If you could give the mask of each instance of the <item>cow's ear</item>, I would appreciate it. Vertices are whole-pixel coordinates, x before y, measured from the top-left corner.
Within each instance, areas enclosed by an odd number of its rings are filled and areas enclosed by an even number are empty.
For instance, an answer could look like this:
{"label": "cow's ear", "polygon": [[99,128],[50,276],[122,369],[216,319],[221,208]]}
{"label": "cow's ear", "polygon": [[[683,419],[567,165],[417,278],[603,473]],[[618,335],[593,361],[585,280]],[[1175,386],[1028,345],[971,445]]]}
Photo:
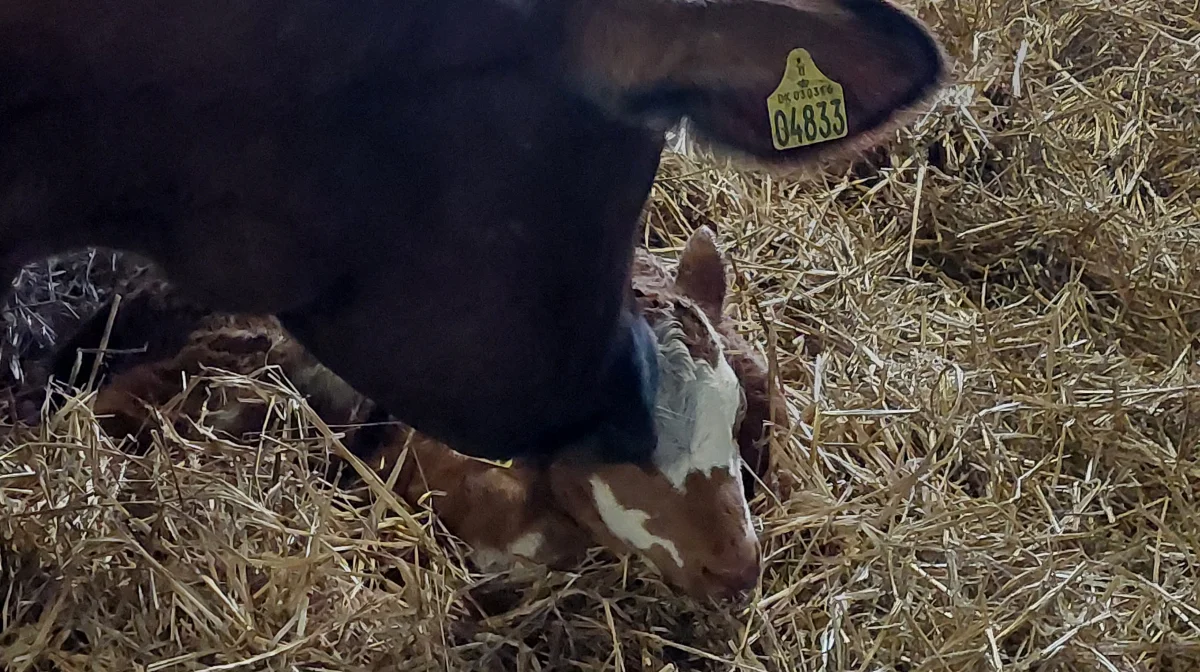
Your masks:
{"label": "cow's ear", "polygon": [[564,51],[566,74],[584,94],[607,110],[643,125],[664,129],[686,116],[704,139],[771,164],[796,164],[864,143],[893,128],[903,115],[932,96],[946,76],[947,64],[943,51],[922,23],[885,0],[589,0],[572,2],[565,16]]}

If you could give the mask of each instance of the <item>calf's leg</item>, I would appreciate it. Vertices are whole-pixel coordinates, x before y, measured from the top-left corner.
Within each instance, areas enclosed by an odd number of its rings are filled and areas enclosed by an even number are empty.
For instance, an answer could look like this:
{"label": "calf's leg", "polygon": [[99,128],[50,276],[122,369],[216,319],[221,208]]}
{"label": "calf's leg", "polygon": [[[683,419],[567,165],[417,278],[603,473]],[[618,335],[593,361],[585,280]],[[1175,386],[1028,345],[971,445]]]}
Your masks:
{"label": "calf's leg", "polygon": [[518,464],[508,467],[467,457],[430,438],[409,430],[397,431],[367,457],[367,463],[386,481],[397,463],[403,458],[395,485],[396,492],[410,505],[419,506],[425,500],[449,531],[467,543],[475,552],[475,560],[485,569],[490,569],[513,557],[521,558],[554,568],[565,568],[582,560],[591,540],[575,522],[555,505],[540,470]]}

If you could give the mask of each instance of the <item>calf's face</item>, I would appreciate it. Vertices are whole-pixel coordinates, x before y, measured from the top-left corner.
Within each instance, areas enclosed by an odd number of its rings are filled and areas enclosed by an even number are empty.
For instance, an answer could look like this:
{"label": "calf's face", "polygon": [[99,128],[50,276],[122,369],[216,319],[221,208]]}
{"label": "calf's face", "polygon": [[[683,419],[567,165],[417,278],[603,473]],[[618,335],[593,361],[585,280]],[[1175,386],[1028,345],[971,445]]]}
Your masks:
{"label": "calf's face", "polygon": [[565,457],[550,466],[550,483],[560,504],[601,543],[614,550],[642,553],[673,583],[696,597],[729,598],[754,587],[760,574],[759,546],[745,495],[737,435],[747,407],[744,386],[729,361],[725,342],[713,325],[713,316],[720,316],[725,289],[724,269],[709,232],[702,228],[689,242],[679,264],[685,275],[669,284],[649,288],[641,294],[643,307],[656,336],[660,376],[655,405],[657,443],[647,468],[626,464],[601,464]]}

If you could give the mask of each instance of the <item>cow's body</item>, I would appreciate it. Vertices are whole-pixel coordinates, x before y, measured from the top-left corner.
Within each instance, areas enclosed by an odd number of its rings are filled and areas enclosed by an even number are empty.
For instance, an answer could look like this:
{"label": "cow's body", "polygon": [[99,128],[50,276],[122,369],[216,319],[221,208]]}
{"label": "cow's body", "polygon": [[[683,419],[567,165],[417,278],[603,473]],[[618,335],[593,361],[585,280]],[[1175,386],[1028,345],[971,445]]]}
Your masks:
{"label": "cow's body", "polygon": [[[499,458],[545,453],[590,437],[610,459],[639,459],[654,446],[652,413],[655,366],[646,329],[627,292],[637,218],[651,185],[662,145],[662,125],[687,112],[712,137],[760,157],[794,162],[874,133],[931,91],[943,69],[936,47],[915,22],[875,1],[801,2],[693,3],[658,0],[399,0],[388,2],[179,0],[11,0],[0,7],[0,268],[9,279],[23,263],[68,250],[95,245],[138,252],[158,263],[182,292],[210,310],[274,314],[325,364],[404,421],[475,456]],[[778,82],[784,57],[808,25],[823,21],[872,34],[884,52],[859,101],[846,97],[851,133],[842,140],[773,154],[765,112],[755,106]],[[695,57],[680,58],[672,40],[636,40],[663,22],[695,34],[678,43],[716,40]],[[844,67],[832,57],[821,66],[850,85],[871,56]],[[720,73],[721,55],[750,37],[758,44]],[[854,47],[835,32],[809,46],[814,51]]]}

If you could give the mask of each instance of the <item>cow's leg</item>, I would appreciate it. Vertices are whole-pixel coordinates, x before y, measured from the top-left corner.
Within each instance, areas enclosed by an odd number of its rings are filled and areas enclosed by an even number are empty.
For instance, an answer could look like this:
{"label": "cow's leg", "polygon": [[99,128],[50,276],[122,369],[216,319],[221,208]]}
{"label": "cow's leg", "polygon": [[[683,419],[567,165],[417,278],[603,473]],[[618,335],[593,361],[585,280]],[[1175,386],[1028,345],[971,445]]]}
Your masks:
{"label": "cow's leg", "polygon": [[[202,334],[169,358],[139,364],[116,373],[98,391],[92,408],[105,432],[114,438],[133,437],[136,443],[143,442],[151,413],[150,408],[163,408],[184,391],[183,382],[203,375],[206,369],[217,369],[247,375],[269,363],[269,354],[276,341],[272,334],[258,331],[230,329]],[[261,405],[243,403],[233,398],[213,397],[193,390],[172,414],[181,417],[199,417],[202,405],[210,412],[205,423],[214,429],[236,436],[261,428],[265,411]]]}
{"label": "cow's leg", "polygon": [[[87,383],[97,358],[103,354],[100,371],[122,371],[142,363],[156,361],[176,354],[187,342],[189,336],[211,312],[180,295],[168,285],[156,283],[138,287],[127,293],[117,292],[74,331],[66,341],[55,346],[50,364],[50,374],[60,382],[80,386]],[[75,378],[70,377],[79,362]],[[103,344],[105,353],[98,352]],[[115,303],[116,315],[111,314]]]}

